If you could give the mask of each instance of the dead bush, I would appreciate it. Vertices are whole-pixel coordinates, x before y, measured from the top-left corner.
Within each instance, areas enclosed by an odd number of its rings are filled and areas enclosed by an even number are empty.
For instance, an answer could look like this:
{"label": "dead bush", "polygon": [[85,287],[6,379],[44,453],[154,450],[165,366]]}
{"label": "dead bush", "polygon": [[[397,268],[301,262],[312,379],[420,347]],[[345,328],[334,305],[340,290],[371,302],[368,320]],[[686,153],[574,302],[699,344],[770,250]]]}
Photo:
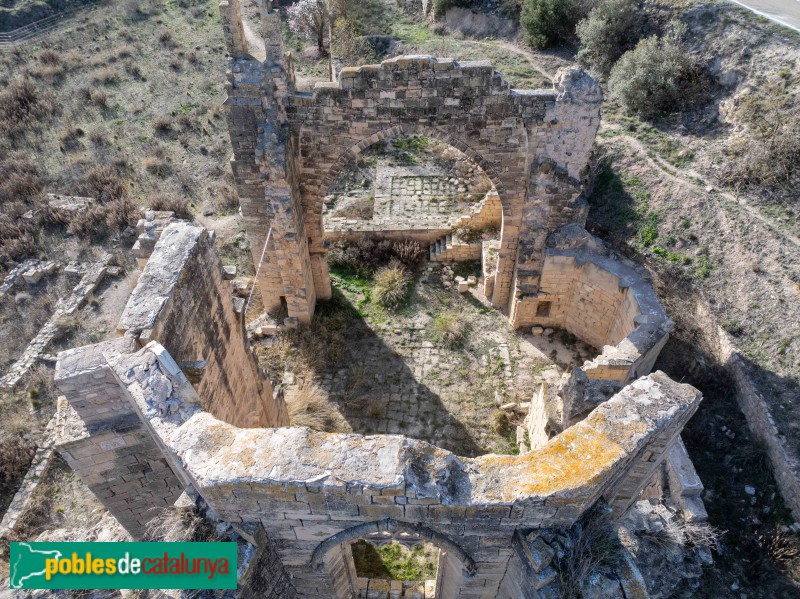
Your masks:
{"label": "dead bush", "polygon": [[89,134],[89,138],[93,144],[98,145],[106,145],[108,142],[108,132],[103,128],[99,127],[92,130]]}
{"label": "dead bush", "polygon": [[504,437],[509,435],[512,430],[512,425],[508,415],[504,410],[496,410],[492,416],[492,428],[497,434]]}
{"label": "dead bush", "polygon": [[35,444],[31,441],[18,434],[6,434],[0,435],[0,490],[13,490],[27,472],[36,450]]}
{"label": "dead bush", "polygon": [[155,132],[162,134],[166,134],[172,131],[173,125],[174,124],[173,120],[170,116],[166,115],[160,115],[152,120],[151,124]]}
{"label": "dead bush", "polygon": [[215,524],[206,518],[197,508],[176,506],[175,505],[159,509],[155,516],[148,522],[144,537],[144,541],[163,542],[212,542],[220,540]]}
{"label": "dead bush", "polygon": [[174,213],[175,217],[188,220],[192,217],[189,206],[189,201],[185,198],[177,196],[158,193],[148,196],[147,202],[150,209],[157,211],[170,211]]}
{"label": "dead bush", "polygon": [[394,242],[392,249],[394,254],[401,263],[408,268],[414,269],[420,266],[426,257],[426,249],[418,242],[410,240],[399,242]]}
{"label": "dead bush", "polygon": [[286,404],[291,426],[304,426],[321,432],[350,432],[346,422],[335,406],[327,400],[324,393],[317,387],[310,383],[304,382],[300,387],[287,396]]}
{"label": "dead bush", "polygon": [[127,184],[125,180],[121,175],[118,169],[110,165],[92,166],[86,173],[83,183],[79,188],[79,194],[95,198],[102,204],[117,200],[127,195]]}
{"label": "dead bush", "polygon": [[175,39],[175,36],[173,31],[169,29],[163,29],[159,34],[158,38],[160,43],[168,47],[176,47],[177,43]]}
{"label": "dead bush", "polygon": [[706,522],[687,522],[676,515],[667,521],[662,529],[652,533],[645,532],[640,534],[659,546],[666,547],[670,546],[689,547],[701,547],[715,550],[719,550],[719,541],[724,533]]}
{"label": "dead bush", "polygon": [[409,287],[412,279],[410,275],[403,265],[398,261],[392,261],[389,265],[378,270],[375,275],[374,280],[374,286],[372,290],[372,296],[377,304],[389,310],[395,311],[402,307],[408,298],[409,292]]}
{"label": "dead bush", "polygon": [[726,149],[729,158],[722,167],[719,179],[725,185],[743,189],[758,186],[774,189],[781,189],[791,198],[800,180],[800,139],[796,133],[800,128],[800,100],[789,90],[787,81],[780,77],[767,80],[764,84],[737,98],[732,112],[733,120],[746,126],[748,135],[733,136]]}
{"label": "dead bush", "polygon": [[169,176],[172,172],[172,167],[168,160],[154,156],[146,157],[142,160],[142,165],[146,172],[161,177]]}
{"label": "dead bush", "polygon": [[55,103],[52,95],[43,93],[39,90],[30,78],[12,79],[0,93],[0,132],[8,139],[16,139],[29,131],[38,130],[49,116],[55,112]]}
{"label": "dead bush", "polygon": [[222,185],[219,189],[219,194],[222,199],[222,207],[227,210],[237,210],[239,207],[239,200],[238,195],[235,189],[228,185]]}
{"label": "dead bush", "polygon": [[366,403],[364,412],[367,417],[376,420],[380,420],[384,418],[386,414],[386,407],[383,401],[374,398],[367,401]]}
{"label": "dead bush", "polygon": [[117,83],[119,80],[119,71],[109,67],[105,67],[96,70],[91,73],[90,78],[91,82],[95,84],[102,84],[107,85]]}
{"label": "dead bush", "polygon": [[596,509],[574,525],[565,533],[559,534],[551,545],[556,545],[558,549],[554,563],[557,572],[561,595],[566,599],[580,599],[583,595],[581,587],[588,581],[591,575],[613,567],[618,561],[621,553],[620,545],[611,525],[608,515]]}
{"label": "dead bush", "polygon": [[103,108],[108,107],[108,94],[104,90],[95,88],[89,88],[87,91],[87,96],[90,102],[96,106]]}
{"label": "dead bush", "polygon": [[80,139],[85,136],[85,132],[82,128],[70,125],[63,129],[59,134],[59,140],[62,151],[71,151],[80,148]]}
{"label": "dead bush", "polygon": [[425,256],[425,251],[420,246],[418,252],[413,245],[417,242],[393,242],[386,240],[377,241],[370,239],[354,241],[338,240],[330,245],[327,256],[329,264],[333,267],[356,273],[365,276],[370,276],[378,269],[390,263],[393,259],[399,261],[409,269],[417,268]]}

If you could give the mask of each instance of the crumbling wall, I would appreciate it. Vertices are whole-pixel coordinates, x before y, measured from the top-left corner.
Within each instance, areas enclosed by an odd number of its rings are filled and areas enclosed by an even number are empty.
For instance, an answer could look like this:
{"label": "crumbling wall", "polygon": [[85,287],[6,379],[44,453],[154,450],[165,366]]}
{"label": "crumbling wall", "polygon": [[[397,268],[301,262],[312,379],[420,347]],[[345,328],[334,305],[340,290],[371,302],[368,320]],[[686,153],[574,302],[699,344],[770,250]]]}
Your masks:
{"label": "crumbling wall", "polygon": [[[336,597],[324,557],[327,550],[354,535],[393,526],[422,526],[428,538],[438,539],[458,559],[459,567],[450,565],[446,596],[469,596],[469,589],[483,588],[488,596],[496,595],[513,552],[512,540],[517,529],[570,525],[602,495],[615,507],[629,504],[642,476],[660,463],[668,446],[697,407],[700,395],[689,386],[675,383],[660,372],[635,382],[541,449],[522,456],[484,456],[472,459],[459,457],[420,441],[385,434],[371,437],[313,432],[306,428],[244,429],[221,422],[182,396],[176,383],[172,397],[154,397],[147,384],[154,376],[171,378],[170,373],[147,355],[158,348],[154,343],[135,355],[115,356],[112,351],[105,354],[116,374],[172,459],[216,514],[231,522],[260,522],[267,531],[299,597]],[[165,417],[161,404],[177,405],[181,418]],[[146,369],[137,368],[137,362],[146,363]]]}
{"label": "crumbling wall", "polygon": [[198,379],[193,381],[206,409],[221,419],[242,426],[280,426],[289,423],[283,403],[275,399],[269,381],[260,374],[254,357],[247,344],[240,315],[234,312],[230,283],[223,279],[219,257],[214,249],[212,240],[205,228],[187,223],[174,223],[164,230],[129,299],[118,326],[120,333],[135,337],[142,346],[152,340],[158,340],[180,365],[194,369]]}
{"label": "crumbling wall", "polygon": [[140,418],[106,362],[102,352],[110,349],[126,352],[134,350],[133,338],[127,338],[61,352],[56,366],[55,383],[69,402],[65,421],[55,440],[57,449],[72,469],[124,527],[136,538],[140,538],[158,509],[171,506],[184,490],[184,483],[177,478],[147,427]]}

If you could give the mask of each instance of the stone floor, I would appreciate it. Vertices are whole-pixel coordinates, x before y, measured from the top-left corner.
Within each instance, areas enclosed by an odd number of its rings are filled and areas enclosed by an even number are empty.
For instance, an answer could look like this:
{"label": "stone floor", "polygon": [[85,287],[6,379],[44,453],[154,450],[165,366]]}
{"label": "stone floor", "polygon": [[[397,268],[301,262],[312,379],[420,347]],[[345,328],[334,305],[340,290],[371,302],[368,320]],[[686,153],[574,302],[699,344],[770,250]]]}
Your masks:
{"label": "stone floor", "polygon": [[334,194],[326,196],[323,223],[325,230],[330,232],[367,229],[377,231],[434,230],[446,230],[454,226],[460,219],[470,216],[479,206],[490,186],[485,176],[475,173],[463,178],[457,178],[443,168],[436,166],[393,166],[379,163],[374,170],[374,177],[361,188],[356,187],[341,195]]}
{"label": "stone floor", "polygon": [[[453,269],[436,265],[429,267],[418,277],[410,304],[397,314],[389,314],[373,304],[364,302],[364,297],[351,283],[334,276],[334,284],[359,312],[344,331],[345,354],[335,365],[312,374],[295,370],[288,378],[287,401],[298,387],[312,378],[337,408],[354,432],[401,434],[425,440],[465,456],[517,452],[514,424],[521,422],[537,382],[544,377],[556,377],[565,369],[578,365],[597,352],[558,331],[549,336],[535,336],[513,331],[502,314],[487,306],[477,287],[462,296],[455,290]],[[465,333],[463,345],[449,350],[436,340],[433,330],[434,319],[455,315]],[[512,402],[519,406],[518,410],[506,409],[512,425],[504,430],[494,424],[499,407]]]}

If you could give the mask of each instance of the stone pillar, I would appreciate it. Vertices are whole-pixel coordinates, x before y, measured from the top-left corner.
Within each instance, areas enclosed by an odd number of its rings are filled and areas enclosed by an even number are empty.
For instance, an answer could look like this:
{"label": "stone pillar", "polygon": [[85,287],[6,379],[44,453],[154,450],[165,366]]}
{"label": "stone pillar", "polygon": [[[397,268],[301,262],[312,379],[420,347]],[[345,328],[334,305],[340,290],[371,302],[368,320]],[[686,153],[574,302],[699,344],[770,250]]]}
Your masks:
{"label": "stone pillar", "polygon": [[133,340],[128,338],[61,352],[57,363],[55,381],[60,391],[70,402],[65,425],[56,441],[56,448],[72,469],[122,525],[135,538],[142,538],[146,525],[156,514],[158,509],[172,505],[185,489],[171,469],[161,450],[133,408],[102,354],[109,349],[125,352],[133,350]]}
{"label": "stone pillar", "polygon": [[240,0],[222,0],[219,5],[222,25],[225,39],[229,54],[233,57],[242,57],[247,55],[248,49],[241,14]]}

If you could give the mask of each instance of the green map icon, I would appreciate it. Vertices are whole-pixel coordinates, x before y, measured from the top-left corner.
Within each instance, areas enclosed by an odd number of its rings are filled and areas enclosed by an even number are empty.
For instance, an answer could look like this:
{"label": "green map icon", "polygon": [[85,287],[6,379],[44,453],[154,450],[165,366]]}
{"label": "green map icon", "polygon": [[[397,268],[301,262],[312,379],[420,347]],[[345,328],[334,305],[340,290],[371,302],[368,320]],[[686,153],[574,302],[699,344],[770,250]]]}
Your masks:
{"label": "green map icon", "polygon": [[12,554],[10,562],[10,589],[23,589],[23,585],[31,579],[38,577],[45,578],[45,561],[49,558],[53,558],[57,559],[62,557],[62,552],[55,550],[41,550],[33,549],[29,543],[22,542],[12,544]]}

